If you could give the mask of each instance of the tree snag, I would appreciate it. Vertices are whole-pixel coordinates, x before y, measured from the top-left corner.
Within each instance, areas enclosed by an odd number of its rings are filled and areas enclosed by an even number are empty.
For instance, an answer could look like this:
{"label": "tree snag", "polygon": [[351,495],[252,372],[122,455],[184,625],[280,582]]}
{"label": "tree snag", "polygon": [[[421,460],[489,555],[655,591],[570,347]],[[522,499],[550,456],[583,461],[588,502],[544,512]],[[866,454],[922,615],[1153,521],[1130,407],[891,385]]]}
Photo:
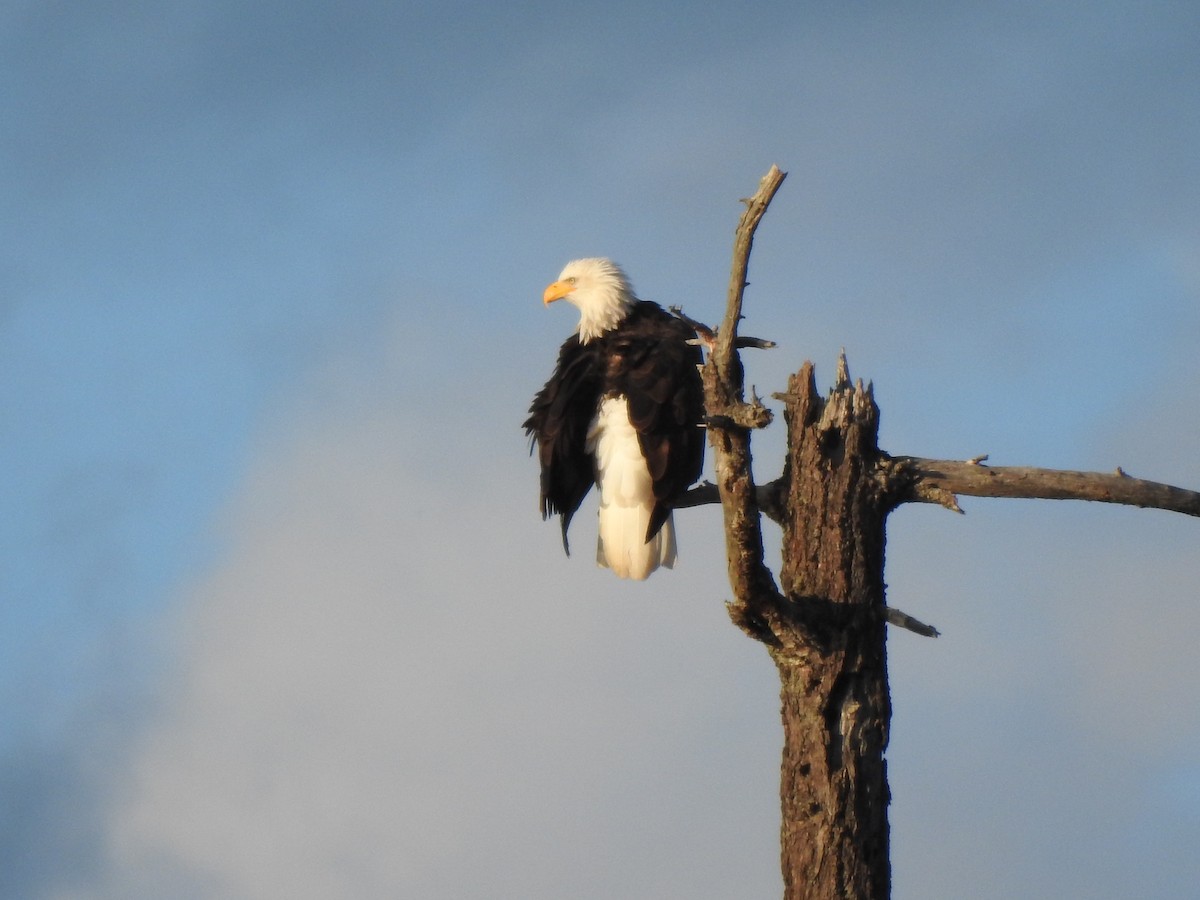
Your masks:
{"label": "tree snag", "polygon": [[[834,386],[826,399],[817,394],[812,364],[806,361],[782,394],[789,446],[782,476],[766,486],[754,485],[749,433],[770,423],[772,415],[755,397],[746,402],[738,348],[770,346],[771,342],[737,337],[753,233],[786,175],[773,165],[746,206],[736,233],[727,311],[718,331],[693,323],[710,352],[703,373],[709,439],[715,455],[716,485],[697,486],[676,506],[722,503],[732,597],[727,609],[734,624],[766,647],[780,674],[784,745],[781,772],[781,858],[785,900],[882,900],[890,895],[888,789],[885,758],[891,713],[886,664],[886,623],[934,637],[938,631],[886,605],[884,574],[885,525],[888,514],[904,502],[932,502],[959,511],[955,495],[1084,499],[1166,509],[1200,516],[1200,493],[1128,477],[1121,469],[1109,474],[984,466],[984,457],[962,462],[887,455],[877,445],[879,413],[870,386],[851,382],[843,354]],[[764,562],[760,517],[764,512],[783,526],[783,559],[779,587]]]}
{"label": "tree snag", "polygon": [[843,366],[831,395],[823,401],[816,390],[811,363],[790,378],[785,411],[789,447],[783,476],[786,492],[781,580],[788,613],[768,650],[780,673],[784,738],[781,790],[782,812],[782,865],[786,897],[886,897],[890,890],[887,809],[889,799],[884,757],[891,715],[886,666],[883,571],[886,500],[876,479],[878,412],[869,389],[850,383]]}

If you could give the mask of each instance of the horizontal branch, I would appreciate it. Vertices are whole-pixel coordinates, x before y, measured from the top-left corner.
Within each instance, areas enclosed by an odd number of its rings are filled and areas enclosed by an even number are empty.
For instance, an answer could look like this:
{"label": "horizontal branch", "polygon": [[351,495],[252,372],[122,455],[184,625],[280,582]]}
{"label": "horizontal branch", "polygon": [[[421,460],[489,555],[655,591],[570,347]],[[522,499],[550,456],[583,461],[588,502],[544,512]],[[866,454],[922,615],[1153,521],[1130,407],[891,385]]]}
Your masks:
{"label": "horizontal branch", "polygon": [[770,340],[755,337],[738,335],[735,339],[735,347],[739,349],[773,349],[777,346],[776,342]]}
{"label": "horizontal branch", "polygon": [[896,502],[934,502],[957,510],[954,495],[1005,498],[1056,499],[1084,500],[1167,510],[1200,517],[1200,492],[1131,477],[1118,468],[1114,473],[1085,472],[1026,467],[994,467],[981,464],[978,460],[964,461],[937,460],[915,457],[892,457],[887,462],[891,468],[888,483],[906,485]]}
{"label": "horizontal branch", "polygon": [[900,627],[922,636],[935,638],[940,636],[940,632],[937,628],[922,622],[891,606],[884,606],[883,611],[884,619],[890,624]]}
{"label": "horizontal branch", "polygon": [[[782,492],[785,486],[782,477],[766,484],[754,486],[756,501],[760,511],[779,525],[783,524],[784,516]],[[711,504],[719,504],[721,500],[717,486],[709,481],[704,481],[694,486],[673,502],[673,508],[678,509],[694,507]]]}
{"label": "horizontal branch", "polygon": [[735,428],[748,430],[765,428],[773,421],[773,413],[759,402],[738,402],[734,401],[725,405],[721,413],[704,416],[703,423],[706,427],[727,428]]}

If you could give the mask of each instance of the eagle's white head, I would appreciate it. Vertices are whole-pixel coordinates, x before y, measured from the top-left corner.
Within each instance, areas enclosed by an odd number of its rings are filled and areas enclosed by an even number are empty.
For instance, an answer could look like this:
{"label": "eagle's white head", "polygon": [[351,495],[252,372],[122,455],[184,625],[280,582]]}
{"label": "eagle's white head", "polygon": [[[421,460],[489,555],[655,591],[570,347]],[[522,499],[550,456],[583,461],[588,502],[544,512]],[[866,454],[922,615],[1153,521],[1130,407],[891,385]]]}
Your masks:
{"label": "eagle's white head", "polygon": [[544,292],[544,303],[548,304],[560,299],[566,299],[580,310],[579,337],[581,342],[586,343],[615,328],[628,313],[637,300],[626,275],[616,263],[604,258],[586,258],[572,261],[566,265],[555,282],[549,285]]}

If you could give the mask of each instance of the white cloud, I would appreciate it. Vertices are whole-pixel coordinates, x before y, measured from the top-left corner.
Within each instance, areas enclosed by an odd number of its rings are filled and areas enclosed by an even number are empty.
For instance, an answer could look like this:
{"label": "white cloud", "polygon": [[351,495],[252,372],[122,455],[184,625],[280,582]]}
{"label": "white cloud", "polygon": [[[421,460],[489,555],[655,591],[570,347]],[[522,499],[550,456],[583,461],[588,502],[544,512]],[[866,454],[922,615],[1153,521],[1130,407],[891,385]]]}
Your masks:
{"label": "white cloud", "polygon": [[[741,884],[774,893],[776,732],[773,675],[765,656],[727,623],[711,576],[720,566],[701,555],[704,527],[683,536],[684,570],[642,586],[622,583],[591,566],[591,517],[580,516],[574,559],[562,560],[555,526],[536,520],[534,462],[519,456],[491,466],[488,493],[463,506],[453,466],[421,472],[406,455],[409,424],[360,403],[350,415],[316,417],[268,445],[223,522],[227,549],[218,566],[191,590],[173,630],[180,664],[157,719],[137,741],[121,798],[110,811],[110,871],[102,895],[165,889],[220,897],[727,896]],[[476,446],[446,451],[480,476],[495,434],[479,434]],[[753,834],[750,850],[727,856],[721,849]],[[345,376],[336,393],[370,389]],[[753,729],[744,728],[748,708],[756,711]]]}
{"label": "white cloud", "polygon": [[[107,875],[79,899],[151,894],[204,897],[721,897],[778,893],[776,785],[779,743],[775,678],[765,654],[728,624],[719,602],[726,595],[715,509],[682,512],[683,568],[641,585],[625,584],[591,565],[591,512],[578,517],[574,559],[561,557],[555,524],[536,521],[534,463],[520,452],[497,457],[513,425],[499,412],[511,404],[486,391],[468,429],[430,403],[420,419],[422,441],[388,400],[388,380],[361,362],[328,365],[290,425],[260,447],[257,463],[222,520],[226,552],[189,592],[171,634],[180,663],[155,720],[136,741],[116,800],[107,808]],[[944,628],[937,643],[898,633],[891,641],[896,714],[891,760],[897,896],[957,896],[971,884],[992,883],[997,897],[1041,883],[1071,888],[1081,867],[1108,873],[1112,897],[1129,887],[1116,870],[1163,852],[1162,897],[1188,877],[1186,845],[1195,830],[1180,807],[1163,803],[1163,786],[1186,780],[1196,721],[1179,715],[1170,685],[1194,680],[1186,561],[1169,548],[1156,558],[1138,544],[1126,559],[1104,508],[975,501],[966,520],[933,509],[902,513],[893,520],[889,579],[895,604]],[[1160,836],[1158,848],[1130,850],[1130,831],[1112,820],[1119,806]],[[1125,595],[1143,579],[1168,598],[1136,613]],[[921,864],[940,847],[953,866],[931,870]],[[1115,781],[1108,773],[1130,759],[1140,763]],[[438,465],[421,445],[441,447]],[[1141,746],[1146,733],[1172,738]]]}

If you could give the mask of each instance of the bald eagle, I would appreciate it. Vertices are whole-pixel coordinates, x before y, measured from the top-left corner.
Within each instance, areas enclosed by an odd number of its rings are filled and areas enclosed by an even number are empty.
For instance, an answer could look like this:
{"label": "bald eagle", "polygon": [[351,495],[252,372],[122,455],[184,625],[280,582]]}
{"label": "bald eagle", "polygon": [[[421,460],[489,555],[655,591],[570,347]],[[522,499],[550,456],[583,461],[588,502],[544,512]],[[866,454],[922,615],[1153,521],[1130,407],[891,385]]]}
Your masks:
{"label": "bald eagle", "polygon": [[544,291],[545,305],[564,298],[580,310],[578,330],[562,344],[554,373],[532,402],[524,428],[541,463],[540,507],[543,519],[560,514],[564,549],[569,553],[567,534],[570,521],[594,483],[600,494],[597,562],[621,577],[642,580],[660,566],[672,568],[677,554],[671,504],[701,476],[704,443],[702,386],[699,370],[703,358],[689,327],[654,303],[637,299],[623,270],[609,259],[593,258],[571,261]]}

